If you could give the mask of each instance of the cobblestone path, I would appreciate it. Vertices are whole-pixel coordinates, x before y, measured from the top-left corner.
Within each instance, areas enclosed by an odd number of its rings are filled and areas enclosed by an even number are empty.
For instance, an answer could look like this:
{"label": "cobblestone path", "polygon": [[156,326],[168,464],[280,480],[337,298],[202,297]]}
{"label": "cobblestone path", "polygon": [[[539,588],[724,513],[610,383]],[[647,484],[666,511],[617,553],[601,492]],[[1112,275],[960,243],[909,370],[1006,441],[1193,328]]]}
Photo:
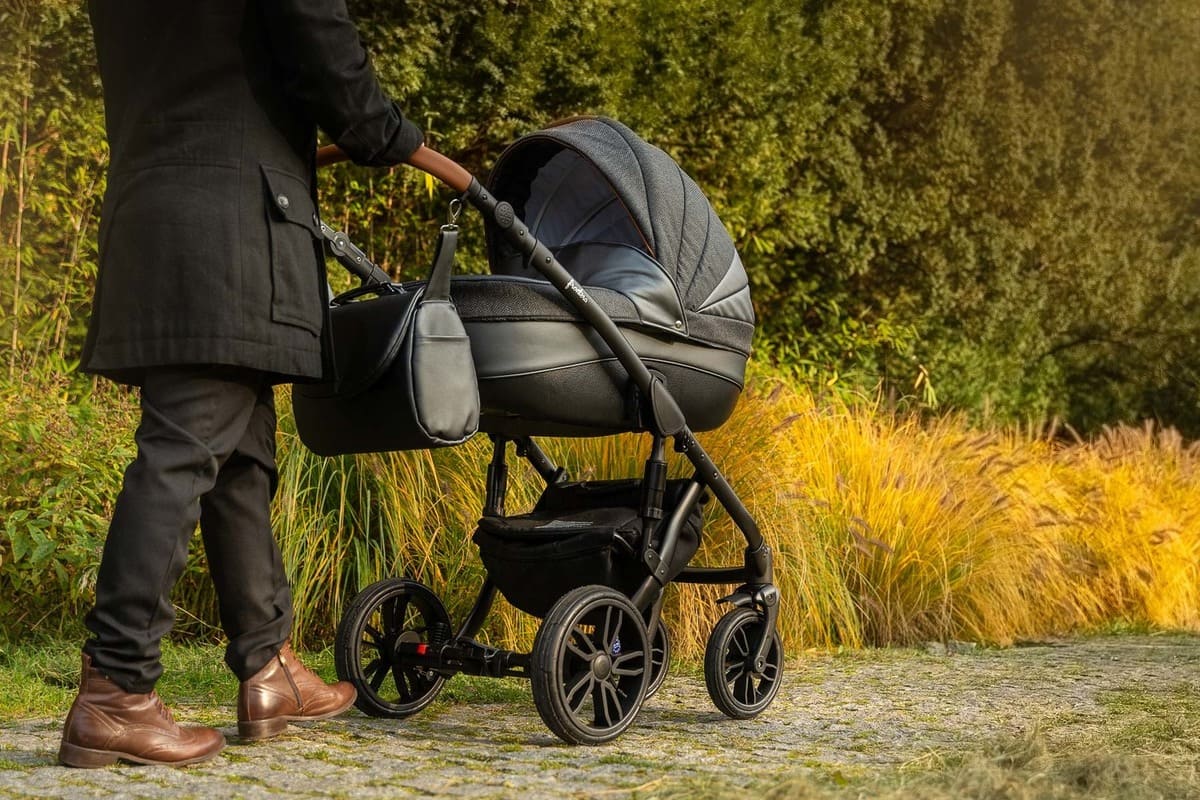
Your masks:
{"label": "cobblestone path", "polygon": [[406,721],[372,719],[355,712],[334,721],[292,728],[288,734],[264,743],[242,744],[235,739],[234,708],[176,708],[177,718],[221,726],[231,743],[215,761],[180,770],[126,766],[95,770],[73,770],[54,765],[61,720],[0,721],[0,797],[290,798],[295,797],[511,797],[534,798],[651,796],[674,781],[715,776],[734,783],[807,771],[861,770],[903,764],[932,751],[956,751],[1039,725],[1057,737],[1083,737],[1109,720],[1105,697],[1123,691],[1200,690],[1200,636],[1164,635],[1109,637],[1000,650],[966,648],[872,651],[843,655],[806,655],[789,662],[784,686],[772,707],[755,721],[733,722],[715,711],[697,674],[671,674],[660,693],[648,701],[633,727],[614,743],[590,749],[559,744],[541,723],[524,684],[512,681],[504,702],[439,704]]}

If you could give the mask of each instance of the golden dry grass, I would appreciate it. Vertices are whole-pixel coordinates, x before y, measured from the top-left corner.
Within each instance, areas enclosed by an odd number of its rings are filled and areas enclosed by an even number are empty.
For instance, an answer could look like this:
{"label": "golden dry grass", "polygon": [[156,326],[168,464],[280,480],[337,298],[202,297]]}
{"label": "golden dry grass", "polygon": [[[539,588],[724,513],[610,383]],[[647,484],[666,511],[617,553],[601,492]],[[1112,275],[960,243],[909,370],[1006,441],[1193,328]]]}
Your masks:
{"label": "golden dry grass", "polygon": [[[778,378],[753,380],[729,423],[700,437],[754,515],[776,554],[776,581],[783,595],[782,635],[790,653],[805,648],[959,639],[1004,644],[1124,621],[1200,630],[1200,451],[1169,429],[1116,427],[1089,442],[1064,442],[1044,433],[974,430],[954,415],[927,419],[888,410],[876,402],[821,399]],[[455,622],[466,612],[484,574],[469,538],[481,507],[489,445],[483,436],[456,449],[323,460],[308,454],[286,427],[281,450],[283,480],[276,517],[295,587],[300,638],[323,640],[356,590],[383,576],[407,574],[425,581],[444,597]],[[646,437],[548,440],[543,446],[578,479],[638,476],[647,447]],[[666,611],[678,654],[695,659],[723,609],[712,603],[726,587],[673,587]],[[704,544],[696,564],[740,564],[745,542],[716,503],[708,504]],[[500,603],[486,632],[495,642],[511,646],[527,646],[538,623]],[[528,509],[540,488],[534,473],[513,463],[509,512]],[[688,474],[687,463],[676,463],[674,473]]]}

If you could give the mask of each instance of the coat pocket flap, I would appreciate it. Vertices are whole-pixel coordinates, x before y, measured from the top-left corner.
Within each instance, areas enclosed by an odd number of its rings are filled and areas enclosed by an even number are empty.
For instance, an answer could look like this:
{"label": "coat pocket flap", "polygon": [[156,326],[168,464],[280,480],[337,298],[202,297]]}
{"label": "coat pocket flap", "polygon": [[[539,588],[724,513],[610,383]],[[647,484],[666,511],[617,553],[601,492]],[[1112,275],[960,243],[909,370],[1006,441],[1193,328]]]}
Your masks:
{"label": "coat pocket flap", "polygon": [[289,173],[266,165],[260,165],[267,187],[267,203],[275,217],[307,228],[315,236],[319,236],[320,232],[318,219],[310,188],[306,181]]}

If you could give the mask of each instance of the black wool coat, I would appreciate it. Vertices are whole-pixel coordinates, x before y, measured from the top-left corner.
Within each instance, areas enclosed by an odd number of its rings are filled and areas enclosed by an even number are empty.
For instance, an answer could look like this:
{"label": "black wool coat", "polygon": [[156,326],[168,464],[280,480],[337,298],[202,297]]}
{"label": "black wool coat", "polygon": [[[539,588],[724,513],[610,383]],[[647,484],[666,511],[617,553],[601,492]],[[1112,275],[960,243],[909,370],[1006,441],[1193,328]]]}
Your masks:
{"label": "black wool coat", "polygon": [[327,298],[315,195],[315,145],[318,125],[359,164],[388,165],[403,162],[421,143],[421,134],[381,89],[342,0],[88,0],[104,93],[110,163],[99,233],[100,270],[81,369],[137,385],[147,366],[208,363],[244,366],[276,374],[278,381],[320,377],[323,371],[322,331]]}

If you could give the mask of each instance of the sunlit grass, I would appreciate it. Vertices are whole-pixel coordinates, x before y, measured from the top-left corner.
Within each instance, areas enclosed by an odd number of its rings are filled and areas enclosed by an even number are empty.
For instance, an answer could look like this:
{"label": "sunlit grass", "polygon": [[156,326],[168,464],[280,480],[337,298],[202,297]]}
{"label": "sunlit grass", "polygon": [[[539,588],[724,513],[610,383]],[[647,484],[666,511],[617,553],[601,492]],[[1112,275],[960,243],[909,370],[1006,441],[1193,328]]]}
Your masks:
{"label": "sunlit grass", "polygon": [[[870,398],[820,397],[771,375],[757,376],[725,426],[698,436],[753,514],[775,554],[775,579],[783,595],[781,628],[786,650],[960,639],[996,644],[1121,625],[1200,630],[1200,445],[1186,443],[1172,430],[1148,426],[1108,428],[1087,442],[1035,430],[976,430],[954,415],[921,418],[892,410]],[[482,506],[489,442],[483,435],[456,449],[324,459],[307,452],[293,429],[286,390],[280,390],[279,487],[274,512],[276,530],[294,588],[297,645],[327,646],[343,611],[360,589],[380,578],[406,575],[426,582],[442,597],[454,622],[463,620],[485,576],[471,536]],[[40,402],[52,411],[77,404],[78,410],[43,421],[32,391],[0,395],[6,415],[0,440],[12,469],[3,477],[5,521],[0,533],[0,602],[8,632],[75,633],[88,603],[112,499],[131,451],[136,395],[112,390],[72,402],[59,381],[42,387]],[[640,476],[648,437],[628,434],[601,438],[544,440],[541,445],[577,480]],[[677,656],[697,658],[723,609],[713,603],[730,587],[672,586],[665,609]],[[192,560],[175,593],[180,633],[218,642],[214,597],[197,536]],[[716,503],[708,503],[700,565],[739,565],[745,541]],[[525,648],[539,623],[499,601],[482,636],[496,644]],[[508,511],[530,509],[542,485],[532,468],[512,458]],[[672,454],[673,475],[689,474],[688,462]]]}
{"label": "sunlit grass", "polygon": [[[0,685],[5,689],[0,695],[0,720],[63,718],[75,697],[80,678],[81,659],[78,642],[36,637],[34,641],[0,643]],[[187,708],[186,717],[193,722],[226,725],[234,718],[239,683],[223,662],[224,649],[221,645],[194,643],[175,644],[168,640],[163,643],[162,662],[165,670],[155,689],[168,705]],[[528,683],[514,678],[500,679],[458,675],[447,682],[437,701],[441,705],[505,702],[529,702]],[[327,681],[337,680],[333,654],[330,648],[300,653],[303,663]],[[198,712],[204,719],[195,719]]]}
{"label": "sunlit grass", "polygon": [[[1018,640],[1121,623],[1200,629],[1200,457],[1172,431],[1125,427],[1109,430],[1093,442],[1060,441],[1037,432],[974,430],[954,415],[927,419],[889,410],[875,401],[822,398],[770,377],[754,380],[726,426],[699,436],[756,519],[775,552],[776,579],[784,598],[781,630],[788,649],[960,639],[1005,644]],[[421,579],[443,597],[455,623],[464,617],[485,575],[470,537],[482,505],[489,442],[483,437],[449,450],[321,459],[302,448],[285,414],[280,448],[282,480],[275,518],[295,588],[298,636],[306,643],[327,642],[341,612],[359,589],[382,577],[405,575]],[[627,436],[545,440],[542,446],[577,480],[639,476],[648,446],[647,437]],[[666,612],[678,656],[697,658],[723,609],[712,602],[730,587],[671,587]],[[718,504],[706,508],[705,542],[695,564],[740,565],[745,542]],[[499,602],[484,635],[505,646],[528,646],[538,622]],[[529,509],[542,485],[532,470],[514,458],[510,478],[509,512]],[[691,466],[677,457],[673,474],[688,475]]]}

